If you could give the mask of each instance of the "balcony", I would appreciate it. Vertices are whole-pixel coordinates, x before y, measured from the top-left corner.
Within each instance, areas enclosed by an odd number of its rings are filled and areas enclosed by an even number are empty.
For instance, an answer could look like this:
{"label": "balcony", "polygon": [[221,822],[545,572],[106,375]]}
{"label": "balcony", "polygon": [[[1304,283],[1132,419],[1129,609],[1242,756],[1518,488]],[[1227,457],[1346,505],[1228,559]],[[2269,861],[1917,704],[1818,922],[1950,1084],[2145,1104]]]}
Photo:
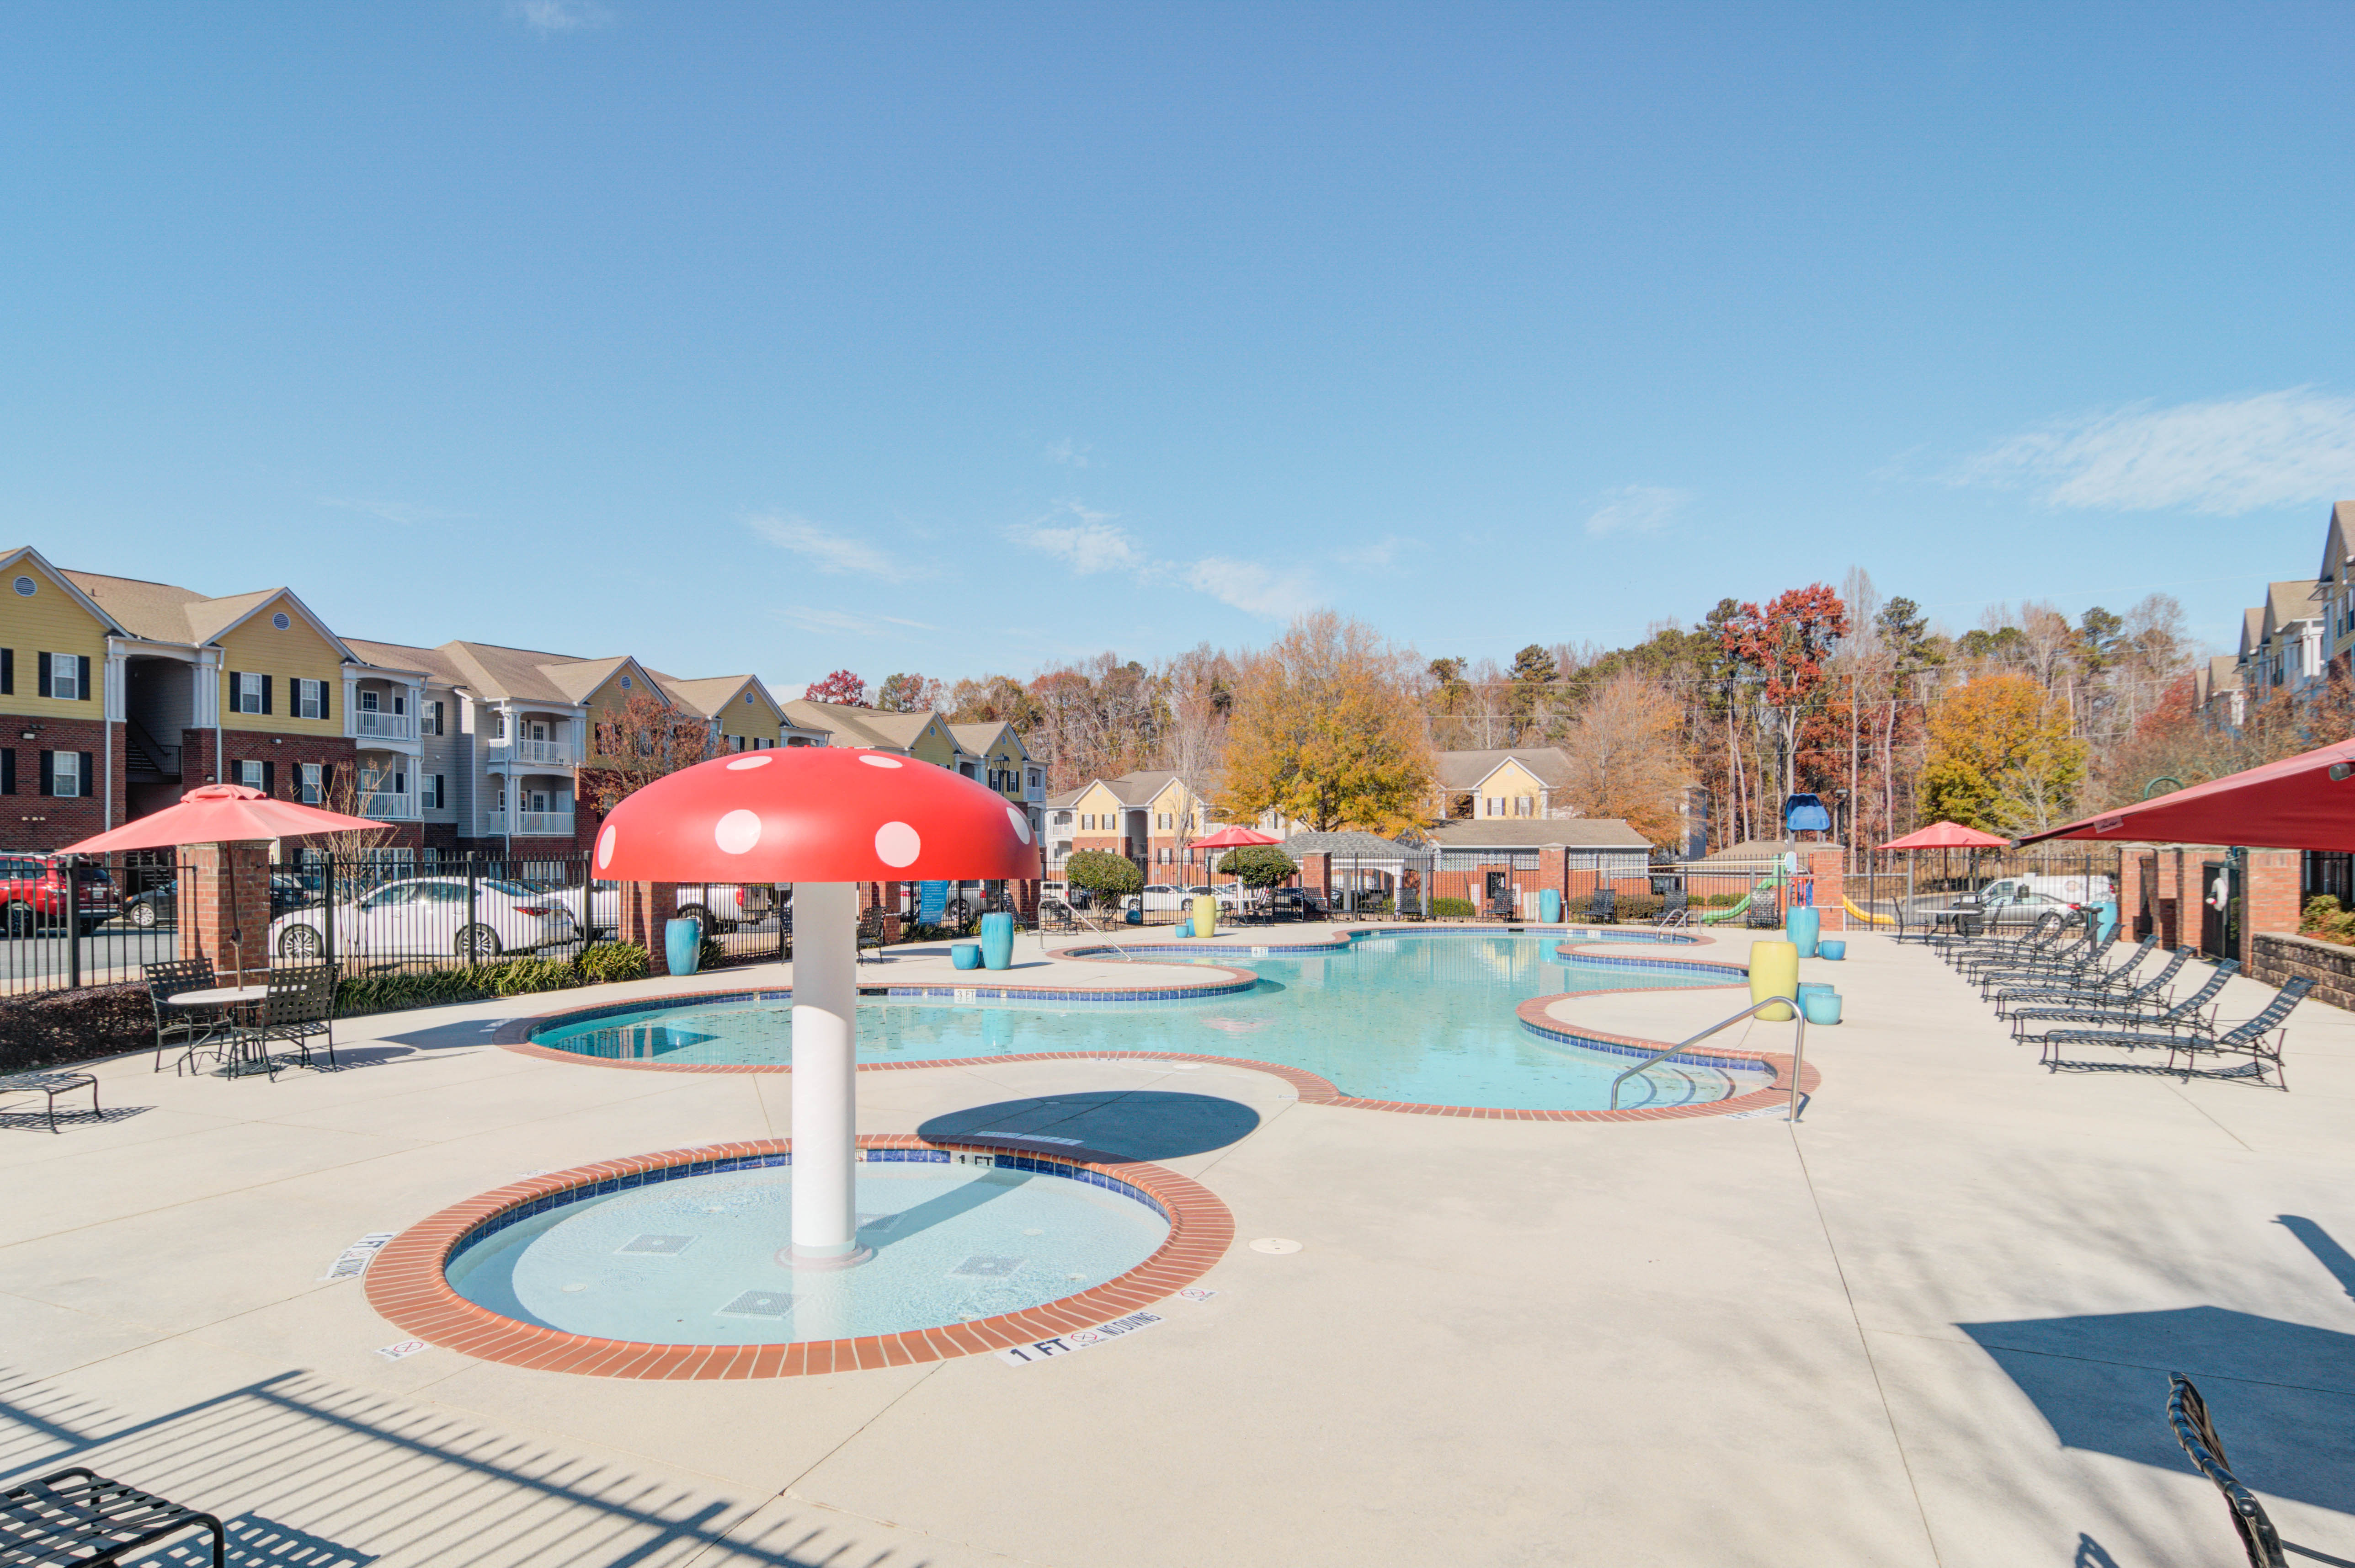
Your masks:
{"label": "balcony", "polygon": [[516,837],[551,837],[570,838],[574,834],[575,816],[572,811],[517,811],[511,820],[506,813],[493,807],[479,814],[478,836],[494,837],[511,834]]}
{"label": "balcony", "polygon": [[347,712],[347,734],[355,738],[410,741],[418,738],[417,718],[414,714],[356,708]]}
{"label": "balcony", "polygon": [[389,790],[365,790],[359,796],[359,815],[373,820],[414,820],[419,815],[417,797],[414,792],[397,793]]}
{"label": "balcony", "polygon": [[570,769],[577,764],[577,751],[570,741],[518,739],[491,741],[488,747],[488,763],[494,767],[522,767]]}

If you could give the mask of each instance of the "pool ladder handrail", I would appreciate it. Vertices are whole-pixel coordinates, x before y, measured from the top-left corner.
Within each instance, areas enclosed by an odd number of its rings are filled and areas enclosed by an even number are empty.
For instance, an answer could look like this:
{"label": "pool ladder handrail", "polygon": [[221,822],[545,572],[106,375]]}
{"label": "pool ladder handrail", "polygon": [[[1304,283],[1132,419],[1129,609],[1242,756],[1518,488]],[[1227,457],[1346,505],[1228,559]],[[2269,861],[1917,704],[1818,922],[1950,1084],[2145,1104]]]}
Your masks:
{"label": "pool ladder handrail", "polygon": [[1714,1024],[1674,1046],[1668,1047],[1621,1073],[1612,1083],[1609,1109],[1617,1111],[1621,1085],[1629,1078],[1733,1025],[1749,1019],[1766,1008],[1778,1005],[1791,1008],[1796,1025],[1791,1077],[1789,1119],[1796,1124],[1802,1113],[1800,1081],[1804,1061],[1804,1045],[1806,1019],[1795,997],[1772,997],[1754,1002],[1742,1010]]}

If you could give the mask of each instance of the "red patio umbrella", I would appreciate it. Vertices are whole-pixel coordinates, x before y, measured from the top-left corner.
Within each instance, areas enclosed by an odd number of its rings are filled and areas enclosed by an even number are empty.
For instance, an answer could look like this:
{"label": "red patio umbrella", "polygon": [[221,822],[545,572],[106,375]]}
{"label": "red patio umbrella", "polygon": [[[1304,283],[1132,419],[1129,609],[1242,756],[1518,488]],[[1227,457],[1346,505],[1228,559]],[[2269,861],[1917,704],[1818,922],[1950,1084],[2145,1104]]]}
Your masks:
{"label": "red patio umbrella", "polygon": [[1279,837],[1246,827],[1228,827],[1212,835],[1193,841],[1194,848],[1217,849],[1274,845],[1282,843]]}
{"label": "red patio umbrella", "polygon": [[1947,821],[1943,821],[1880,846],[1883,850],[1963,848],[2003,848],[2009,842],[2005,838]]}
{"label": "red patio umbrella", "polygon": [[2020,844],[2056,838],[2211,844],[2333,851],[2355,851],[2355,741],[2342,741],[2023,837]]}
{"label": "red patio umbrella", "polygon": [[[186,791],[178,804],[60,849],[59,855],[102,855],[119,851],[269,839],[379,827],[384,824],[271,797],[249,786],[216,783]],[[240,927],[232,924],[230,942],[237,957],[239,980],[244,976]],[[234,859],[229,861],[230,909],[237,909]]]}

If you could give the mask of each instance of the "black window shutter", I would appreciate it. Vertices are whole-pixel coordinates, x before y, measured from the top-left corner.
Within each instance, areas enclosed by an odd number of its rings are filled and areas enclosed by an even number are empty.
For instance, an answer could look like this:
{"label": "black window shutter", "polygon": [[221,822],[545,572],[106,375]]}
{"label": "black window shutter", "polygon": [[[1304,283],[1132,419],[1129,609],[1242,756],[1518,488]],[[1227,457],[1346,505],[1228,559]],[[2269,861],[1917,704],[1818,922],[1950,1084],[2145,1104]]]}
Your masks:
{"label": "black window shutter", "polygon": [[265,760],[261,763],[262,777],[261,788],[264,795],[275,798],[274,782],[274,761]]}
{"label": "black window shutter", "polygon": [[16,795],[16,751],[15,747],[0,749],[0,795]]}
{"label": "black window shutter", "polygon": [[45,797],[52,795],[54,788],[54,752],[43,749],[39,753],[39,795]]}
{"label": "black window shutter", "polygon": [[320,799],[318,803],[321,806],[332,808],[335,766],[332,763],[321,763],[320,781]]}
{"label": "black window shutter", "polygon": [[90,700],[91,697],[91,661],[88,656],[78,656],[78,691],[81,700]]}
{"label": "black window shutter", "polygon": [[37,688],[36,695],[46,699],[51,696],[52,669],[52,656],[46,652],[37,653]]}
{"label": "black window shutter", "polygon": [[272,677],[267,674],[263,674],[261,678],[261,712],[264,715],[272,715]]}
{"label": "black window shutter", "polygon": [[228,710],[233,713],[241,711],[241,673],[231,670],[228,674]]}
{"label": "black window shutter", "polygon": [[12,648],[0,649],[0,695],[14,695],[15,678],[14,652]]}
{"label": "black window shutter", "polygon": [[319,717],[323,721],[331,718],[330,702],[329,694],[332,683],[323,680],[319,685]]}
{"label": "black window shutter", "polygon": [[80,755],[80,776],[78,787],[80,795],[84,798],[93,797],[96,792],[94,766],[94,753],[83,751]]}

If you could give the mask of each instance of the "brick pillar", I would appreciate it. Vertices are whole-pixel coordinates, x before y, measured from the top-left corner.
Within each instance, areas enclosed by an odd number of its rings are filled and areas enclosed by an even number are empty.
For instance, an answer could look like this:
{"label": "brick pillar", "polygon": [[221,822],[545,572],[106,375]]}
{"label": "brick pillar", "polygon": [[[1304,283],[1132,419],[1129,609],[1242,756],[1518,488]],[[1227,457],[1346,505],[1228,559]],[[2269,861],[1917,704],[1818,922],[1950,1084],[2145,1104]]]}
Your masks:
{"label": "brick pillar", "polygon": [[2147,933],[2141,913],[2144,893],[2143,859],[2138,852],[2128,847],[2122,849],[2117,887],[2121,936],[2138,939]]}
{"label": "brick pillar", "polygon": [[2155,890],[2155,909],[2161,946],[2169,951],[2184,944],[2184,904],[2182,897],[2182,876],[2183,852],[2179,849],[2162,850],[2158,859],[2157,884]]}
{"label": "brick pillar", "polygon": [[1806,855],[1806,867],[1812,882],[1815,906],[1820,916],[1820,931],[1824,933],[1844,932],[1846,917],[1843,863],[1844,852],[1840,848],[1818,848]]}
{"label": "brick pillar", "polygon": [[2301,854],[2295,850],[2247,850],[2240,955],[2244,970],[2254,964],[2254,936],[2263,933],[2296,933],[2301,912]]}
{"label": "brick pillar", "polygon": [[677,915],[677,888],[673,883],[623,883],[619,889],[621,904],[618,940],[623,943],[641,944],[648,955],[648,976],[668,975],[666,933],[667,922]]}
{"label": "brick pillar", "polygon": [[1331,855],[1327,853],[1311,853],[1301,858],[1299,877],[1302,888],[1319,893],[1329,904],[1331,899]]}
{"label": "brick pillar", "polygon": [[267,840],[186,846],[176,895],[182,937],[181,956],[210,960],[218,983],[228,986],[263,982],[270,964],[269,933],[270,912]]}

